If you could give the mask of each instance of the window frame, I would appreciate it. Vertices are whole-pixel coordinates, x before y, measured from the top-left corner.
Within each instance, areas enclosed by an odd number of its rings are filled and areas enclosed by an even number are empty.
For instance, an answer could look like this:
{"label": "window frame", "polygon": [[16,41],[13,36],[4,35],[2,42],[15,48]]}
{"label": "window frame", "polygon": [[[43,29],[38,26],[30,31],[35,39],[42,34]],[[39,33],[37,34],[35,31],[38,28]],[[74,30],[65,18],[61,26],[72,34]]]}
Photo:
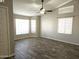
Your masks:
{"label": "window frame", "polygon": [[[24,34],[15,34],[17,35],[26,35],[30,34],[36,34],[37,32],[37,19],[33,18],[35,19],[25,19],[21,18],[23,19],[19,18],[16,18],[15,21],[15,33],[16,33],[16,19],[25,20],[29,20],[29,33]],[[31,20],[36,20],[36,25],[35,32],[33,33],[32,32],[31,24]]]}
{"label": "window frame", "polygon": [[[30,21],[29,20],[30,19],[23,19],[16,18],[15,21],[15,32],[16,30],[16,21],[17,19],[20,20],[28,20],[28,21],[28,25]],[[23,35],[31,33],[28,31],[29,32],[27,33],[23,33],[17,34],[17,33],[16,31],[16,35]],[[31,28],[27,29],[29,30]],[[28,28],[29,26],[30,26],[29,24]]]}
{"label": "window frame", "polygon": [[[60,34],[72,34],[73,32],[72,33],[73,27],[73,17],[62,17],[64,18],[58,18],[58,27],[57,32]],[[65,18],[65,19],[64,23],[65,22],[69,19],[66,18],[71,18],[71,20],[70,24],[71,22],[70,27],[71,25],[70,31],[71,32],[67,33],[67,27],[68,23],[66,23],[62,24],[64,25],[64,29],[62,30],[65,32],[60,32],[59,28],[60,30],[59,25],[59,21],[60,19],[64,19]]]}

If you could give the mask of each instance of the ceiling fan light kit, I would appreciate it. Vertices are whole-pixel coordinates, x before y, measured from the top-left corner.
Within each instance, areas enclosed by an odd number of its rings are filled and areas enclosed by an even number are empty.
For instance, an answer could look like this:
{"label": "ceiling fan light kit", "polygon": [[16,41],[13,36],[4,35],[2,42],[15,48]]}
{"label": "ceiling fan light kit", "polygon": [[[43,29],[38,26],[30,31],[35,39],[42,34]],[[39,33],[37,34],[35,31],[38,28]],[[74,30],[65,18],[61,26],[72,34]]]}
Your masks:
{"label": "ceiling fan light kit", "polygon": [[43,8],[43,6],[44,0],[41,0],[42,4],[42,8],[40,10],[40,14],[46,14],[46,12],[52,12],[52,10],[47,10]]}
{"label": "ceiling fan light kit", "polygon": [[42,9],[40,12],[40,14],[45,14],[45,9]]}

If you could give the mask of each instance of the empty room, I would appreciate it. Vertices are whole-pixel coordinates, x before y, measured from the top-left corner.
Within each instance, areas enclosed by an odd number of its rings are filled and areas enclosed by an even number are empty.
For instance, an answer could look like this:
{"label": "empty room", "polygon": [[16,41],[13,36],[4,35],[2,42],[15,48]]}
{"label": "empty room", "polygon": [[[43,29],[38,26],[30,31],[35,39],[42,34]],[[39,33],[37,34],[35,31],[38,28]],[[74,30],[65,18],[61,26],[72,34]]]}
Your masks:
{"label": "empty room", "polygon": [[0,59],[79,59],[79,0],[0,0]]}

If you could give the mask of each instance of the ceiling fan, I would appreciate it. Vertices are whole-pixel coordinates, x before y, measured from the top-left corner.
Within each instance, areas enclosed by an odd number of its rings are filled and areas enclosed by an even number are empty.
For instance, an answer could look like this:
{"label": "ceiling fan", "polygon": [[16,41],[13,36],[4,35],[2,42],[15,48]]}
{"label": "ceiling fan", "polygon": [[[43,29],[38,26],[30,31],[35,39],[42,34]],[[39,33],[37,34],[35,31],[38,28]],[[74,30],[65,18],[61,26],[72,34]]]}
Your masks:
{"label": "ceiling fan", "polygon": [[52,10],[48,10],[44,9],[43,4],[44,6],[44,0],[41,0],[42,4],[42,8],[40,10],[41,15],[42,14],[46,14],[48,12],[54,12]]}

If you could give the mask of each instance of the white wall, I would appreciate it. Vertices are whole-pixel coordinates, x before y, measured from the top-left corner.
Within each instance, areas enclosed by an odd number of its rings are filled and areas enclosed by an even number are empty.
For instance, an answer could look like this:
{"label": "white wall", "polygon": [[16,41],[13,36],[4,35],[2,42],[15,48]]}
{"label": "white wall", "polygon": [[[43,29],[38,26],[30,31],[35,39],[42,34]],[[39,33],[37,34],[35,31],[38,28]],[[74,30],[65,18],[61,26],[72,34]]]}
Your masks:
{"label": "white wall", "polygon": [[[73,44],[79,45],[79,0],[75,0],[61,7],[72,5],[74,5],[75,6],[74,11],[74,13],[67,14],[59,15],[58,14],[58,9],[54,10],[52,13],[48,13],[41,17],[41,37],[53,39],[59,41],[65,42]],[[69,16],[74,16],[73,23],[73,27],[72,31],[73,31],[71,35],[65,34],[60,34],[57,32],[58,26],[58,17],[68,17]]]}

